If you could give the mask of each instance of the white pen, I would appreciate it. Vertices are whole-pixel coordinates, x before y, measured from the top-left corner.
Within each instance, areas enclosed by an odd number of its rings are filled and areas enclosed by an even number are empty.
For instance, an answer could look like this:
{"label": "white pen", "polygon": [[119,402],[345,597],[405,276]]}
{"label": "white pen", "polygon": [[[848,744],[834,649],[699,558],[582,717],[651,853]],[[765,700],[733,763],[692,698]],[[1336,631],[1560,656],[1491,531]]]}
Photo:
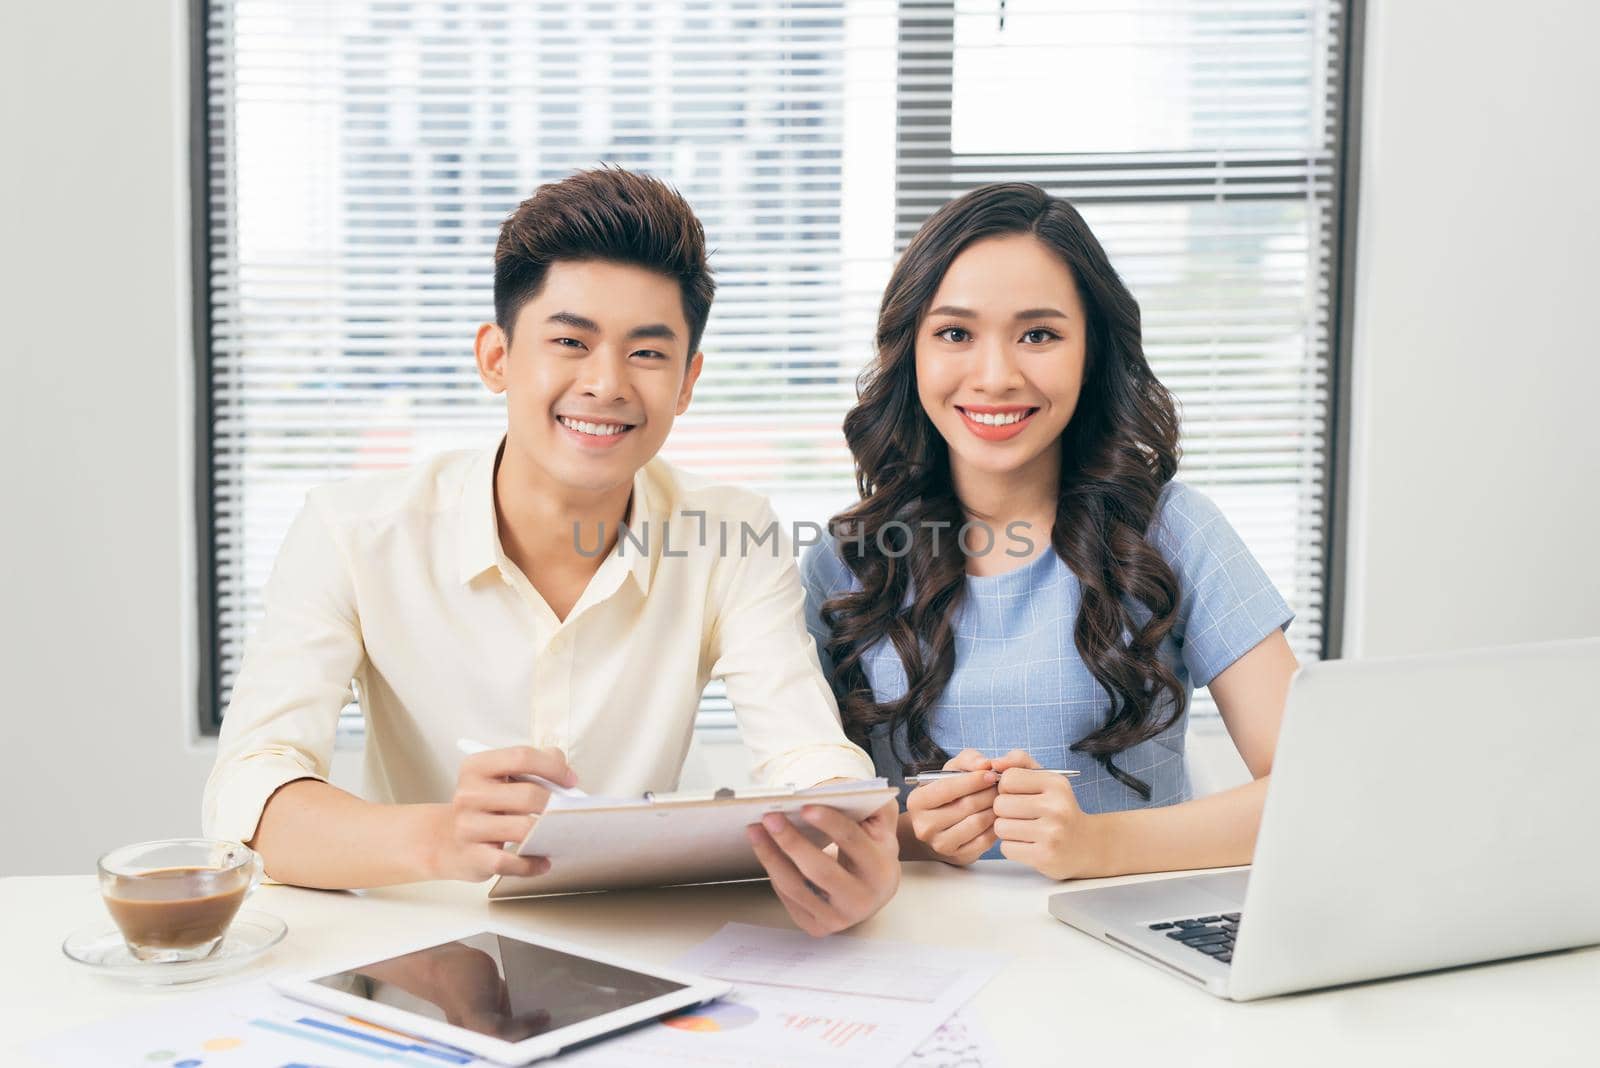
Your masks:
{"label": "white pen", "polygon": [[[906,776],[903,782],[913,786],[972,773],[965,771],[958,771],[944,770]],[[1023,769],[1061,776],[1068,778],[1079,776],[1081,772],[1071,769]],[[980,771],[989,769],[975,769]]]}
{"label": "white pen", "polygon": [[[553,795],[579,798],[588,796],[584,791],[576,787],[568,788],[540,776],[529,774],[518,774],[509,777],[514,780],[542,786]],[[459,751],[468,756],[490,751],[494,748],[469,738],[459,738],[456,744]]]}

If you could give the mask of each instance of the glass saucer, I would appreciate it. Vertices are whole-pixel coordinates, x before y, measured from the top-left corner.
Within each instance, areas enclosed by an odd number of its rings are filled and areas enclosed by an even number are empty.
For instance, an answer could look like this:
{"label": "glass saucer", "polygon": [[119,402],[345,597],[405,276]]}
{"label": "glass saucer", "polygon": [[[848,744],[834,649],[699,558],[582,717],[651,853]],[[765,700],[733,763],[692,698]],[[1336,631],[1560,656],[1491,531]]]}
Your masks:
{"label": "glass saucer", "polygon": [[236,916],[221,944],[208,957],[190,961],[164,962],[140,961],[133,956],[117,927],[108,919],[88,926],[70,935],[62,944],[62,950],[67,957],[101,974],[146,985],[166,985],[201,981],[242,968],[282,940],[288,930],[281,919],[263,912],[241,911]]}

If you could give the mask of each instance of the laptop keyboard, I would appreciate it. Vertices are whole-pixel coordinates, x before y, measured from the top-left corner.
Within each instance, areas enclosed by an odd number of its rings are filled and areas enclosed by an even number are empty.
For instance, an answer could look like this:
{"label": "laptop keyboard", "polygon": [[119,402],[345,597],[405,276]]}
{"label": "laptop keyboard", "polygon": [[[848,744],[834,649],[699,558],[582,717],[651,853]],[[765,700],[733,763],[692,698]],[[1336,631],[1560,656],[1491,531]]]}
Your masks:
{"label": "laptop keyboard", "polygon": [[1231,963],[1241,913],[1231,912],[1149,924],[1149,930],[1165,933],[1167,937],[1225,964]]}

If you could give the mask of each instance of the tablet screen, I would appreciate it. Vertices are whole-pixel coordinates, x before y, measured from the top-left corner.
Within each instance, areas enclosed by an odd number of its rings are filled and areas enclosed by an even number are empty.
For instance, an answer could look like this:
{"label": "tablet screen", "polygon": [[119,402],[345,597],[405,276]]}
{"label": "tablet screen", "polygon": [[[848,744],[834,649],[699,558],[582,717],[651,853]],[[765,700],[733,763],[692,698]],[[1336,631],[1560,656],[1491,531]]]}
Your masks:
{"label": "tablet screen", "polygon": [[489,932],[485,932],[317,979],[316,984],[514,1043],[683,989],[685,985]]}

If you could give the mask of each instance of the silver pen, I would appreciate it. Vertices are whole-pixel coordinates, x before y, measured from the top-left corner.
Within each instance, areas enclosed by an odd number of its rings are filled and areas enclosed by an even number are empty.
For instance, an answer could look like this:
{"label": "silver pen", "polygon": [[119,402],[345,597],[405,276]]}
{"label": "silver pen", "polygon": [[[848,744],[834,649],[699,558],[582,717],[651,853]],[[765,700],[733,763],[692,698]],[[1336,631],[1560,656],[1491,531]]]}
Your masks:
{"label": "silver pen", "polygon": [[[972,773],[968,771],[954,771],[944,770],[905,776],[904,783],[914,786]],[[1069,778],[1079,776],[1081,772],[1071,769],[1022,769],[1040,771],[1046,774],[1051,774]],[[990,769],[976,769],[981,771]]]}

